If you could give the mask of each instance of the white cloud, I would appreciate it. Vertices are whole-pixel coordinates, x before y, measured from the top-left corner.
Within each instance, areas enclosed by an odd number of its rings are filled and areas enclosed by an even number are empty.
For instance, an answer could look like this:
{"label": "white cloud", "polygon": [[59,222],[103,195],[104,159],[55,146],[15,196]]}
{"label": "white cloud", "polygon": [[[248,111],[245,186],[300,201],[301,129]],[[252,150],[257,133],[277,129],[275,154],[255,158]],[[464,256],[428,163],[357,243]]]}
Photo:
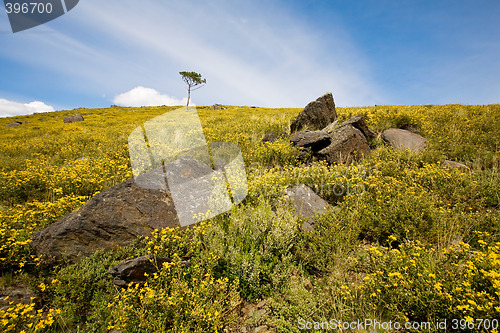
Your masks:
{"label": "white cloud", "polygon": [[0,98],[0,117],[6,117],[24,115],[35,113],[46,112],[51,112],[55,109],[51,106],[39,101],[34,101],[29,103],[25,103],[25,104],[7,100]]}
{"label": "white cloud", "polygon": [[[180,100],[170,96],[162,94],[155,89],[138,86],[127,92],[118,95],[114,97],[113,102],[120,105],[127,106],[137,107],[144,106],[158,106],[165,105],[170,106],[185,105],[187,102],[187,98]],[[189,104],[193,105],[192,103]]]}

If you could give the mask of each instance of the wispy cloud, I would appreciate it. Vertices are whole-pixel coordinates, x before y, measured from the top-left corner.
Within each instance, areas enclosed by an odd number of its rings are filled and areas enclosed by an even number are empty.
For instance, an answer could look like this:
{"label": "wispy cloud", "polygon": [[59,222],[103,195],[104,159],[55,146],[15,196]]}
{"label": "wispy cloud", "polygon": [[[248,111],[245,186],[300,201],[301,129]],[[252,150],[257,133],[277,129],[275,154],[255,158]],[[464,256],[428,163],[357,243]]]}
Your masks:
{"label": "wispy cloud", "polygon": [[[247,2],[245,9],[228,1],[216,2],[169,2],[145,1],[139,2],[110,0],[105,2],[90,1],[82,2],[75,20],[91,34],[113,44],[119,53],[107,55],[114,58],[114,64],[95,77],[102,78],[104,72],[110,75],[104,80],[108,85],[107,94],[115,95],[127,85],[151,87],[158,90],[166,90],[175,95],[184,94],[184,88],[177,73],[182,70],[196,70],[207,78],[207,86],[197,93],[198,100],[205,104],[221,103],[230,104],[251,104],[267,106],[301,106],[327,91],[333,91],[341,105],[356,105],[379,102],[382,95],[370,78],[369,66],[344,33],[332,31],[328,38],[328,43],[336,44],[338,51],[325,48],[323,37],[285,12],[272,9],[270,14]],[[108,52],[104,51],[99,56],[101,61]]]}
{"label": "wispy cloud", "polygon": [[[112,0],[106,1],[88,0],[80,3],[77,8],[52,24],[38,28],[47,33],[31,34],[27,33],[8,37],[0,53],[14,61],[56,73],[59,81],[64,81],[64,89],[94,96],[116,96],[133,87],[149,87],[158,91],[167,91],[174,96],[183,96],[186,90],[177,72],[185,70],[200,72],[207,80],[207,85],[196,93],[197,103],[209,105],[214,103],[279,107],[300,107],[328,91],[333,91],[338,105],[357,105],[376,104],[385,98],[371,77],[369,63],[340,28],[330,32],[328,36],[315,30],[282,8],[263,2],[243,2],[236,4],[230,1],[151,1]],[[36,58],[31,50],[38,50]]]}
{"label": "wispy cloud", "polygon": [[51,106],[39,101],[35,101],[28,103],[20,103],[0,98],[0,117],[6,117],[22,115],[31,114],[37,112],[37,113],[54,111],[54,108]]}

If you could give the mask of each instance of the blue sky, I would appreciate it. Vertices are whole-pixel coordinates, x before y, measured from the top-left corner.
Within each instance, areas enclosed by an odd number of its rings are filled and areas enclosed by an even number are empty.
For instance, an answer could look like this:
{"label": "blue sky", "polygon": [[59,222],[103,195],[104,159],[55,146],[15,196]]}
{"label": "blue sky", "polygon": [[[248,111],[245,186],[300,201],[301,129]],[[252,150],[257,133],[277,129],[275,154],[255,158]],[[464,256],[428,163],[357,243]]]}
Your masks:
{"label": "blue sky", "polygon": [[289,0],[285,1],[151,0],[80,0],[79,4],[68,13],[46,24],[15,34],[11,32],[7,16],[3,8],[0,12],[0,116],[86,107],[107,107],[112,104],[132,106],[149,105],[181,105],[186,97],[186,90],[178,71],[197,71],[207,79],[207,85],[193,93],[192,100],[197,105],[223,104],[274,107],[302,107],[327,91],[332,91],[337,106],[358,106],[388,104],[500,104],[500,1],[429,1],[381,0],[351,1]]}

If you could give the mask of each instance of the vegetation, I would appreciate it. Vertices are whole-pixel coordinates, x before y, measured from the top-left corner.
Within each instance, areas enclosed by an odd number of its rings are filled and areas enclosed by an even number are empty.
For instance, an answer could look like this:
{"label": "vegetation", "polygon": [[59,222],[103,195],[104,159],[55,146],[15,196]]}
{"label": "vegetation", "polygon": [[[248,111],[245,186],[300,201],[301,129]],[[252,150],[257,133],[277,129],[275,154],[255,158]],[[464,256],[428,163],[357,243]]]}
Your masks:
{"label": "vegetation", "polygon": [[[17,304],[10,299],[0,300],[8,305],[0,308],[0,331],[25,332],[218,332],[238,326],[264,324],[279,332],[300,332],[301,323],[308,329],[319,323],[343,324],[366,319],[380,322],[427,323],[431,326],[411,326],[408,331],[440,331],[435,324],[447,320],[447,328],[459,331],[491,331],[500,316],[500,181],[499,173],[500,141],[500,106],[429,105],[425,106],[384,106],[336,109],[342,121],[359,113],[366,118],[369,126],[378,131],[391,127],[413,128],[429,140],[428,150],[421,153],[395,150],[384,146],[380,138],[373,141],[373,154],[355,166],[328,165],[320,161],[304,167],[297,157],[300,153],[285,138],[269,144],[260,141],[264,133],[288,131],[290,122],[301,110],[228,107],[216,112],[207,107],[198,108],[205,135],[209,142],[233,142],[241,147],[248,174],[249,194],[242,204],[225,213],[185,230],[166,228],[114,252],[99,252],[79,263],[46,266],[29,248],[29,236],[84,204],[91,196],[132,176],[128,158],[127,139],[130,132],[145,121],[174,109],[169,107],[83,109],[0,119],[0,290],[21,285],[28,287],[38,295],[28,304]],[[337,207],[318,217],[314,232],[301,231],[302,221],[293,215],[293,208],[281,197],[288,186],[305,183]],[[173,261],[164,265],[142,285],[132,284],[124,289],[117,289],[106,271],[120,261],[149,253],[170,256]],[[244,302],[257,303],[265,299],[266,314],[243,323],[238,311]],[[446,159],[464,162],[471,170],[452,169],[440,165]],[[86,121],[64,125],[62,118],[75,113],[82,113]],[[26,123],[15,128],[3,126],[14,120]],[[357,331],[385,330],[366,326]]]}
{"label": "vegetation", "polygon": [[202,75],[198,73],[194,72],[188,72],[184,71],[178,73],[182,76],[182,80],[187,84],[188,88],[187,108],[189,105],[191,91],[196,90],[200,88],[206,83],[206,79],[202,79]]}

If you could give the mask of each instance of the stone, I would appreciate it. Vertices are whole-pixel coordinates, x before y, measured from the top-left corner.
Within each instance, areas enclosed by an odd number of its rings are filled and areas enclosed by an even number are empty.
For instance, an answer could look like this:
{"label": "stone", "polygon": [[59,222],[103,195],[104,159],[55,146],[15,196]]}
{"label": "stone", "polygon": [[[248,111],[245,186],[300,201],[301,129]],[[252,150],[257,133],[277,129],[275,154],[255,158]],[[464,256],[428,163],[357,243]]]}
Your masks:
{"label": "stone", "polygon": [[376,137],[376,133],[369,128],[364,118],[360,115],[355,115],[357,116],[352,117],[338,126],[339,127],[350,125],[362,132],[362,133],[368,141],[369,140],[373,139]]}
{"label": "stone", "polygon": [[[129,179],[94,196],[78,210],[67,215],[48,227],[31,236],[30,245],[37,255],[43,255],[47,261],[65,259],[73,263],[91,255],[98,249],[111,250],[127,245],[139,236],[150,236],[153,230],[168,227],[183,227],[181,217],[187,216],[192,220],[195,215],[204,214],[213,207],[214,201],[207,200],[213,197],[213,187],[207,186],[214,182],[211,177],[214,171],[211,167],[188,156],[185,156],[133,179]],[[227,192],[223,192],[228,202],[223,201],[230,209],[231,203],[227,197]],[[168,179],[168,187],[165,180]]]}
{"label": "stone", "polygon": [[42,300],[28,287],[23,285],[15,286],[10,286],[0,289],[0,310],[6,310],[10,307],[12,307],[11,302],[14,304],[29,304],[33,303],[40,304]]}
{"label": "stone", "polygon": [[268,331],[268,327],[267,325],[263,325],[258,327],[257,327],[252,331],[255,333],[265,333],[270,331]]}
{"label": "stone", "polygon": [[292,133],[305,129],[312,130],[321,130],[337,119],[336,111],[332,93],[327,93],[316,100],[311,102],[310,102],[291,124],[290,128]]}
{"label": "stone", "polygon": [[326,132],[322,131],[303,131],[295,134],[289,139],[295,146],[300,147],[307,149],[311,149],[314,152],[320,151],[322,149],[330,145],[331,141],[331,137]]}
{"label": "stone", "polygon": [[285,196],[294,206],[296,215],[304,219],[308,219],[308,221],[304,222],[302,226],[304,230],[309,231],[313,230],[315,222],[313,218],[317,214],[325,213],[331,206],[324,200],[314,192],[311,188],[304,184],[300,184],[291,188],[286,191]]}
{"label": "stone", "polygon": [[461,170],[465,170],[470,171],[470,168],[466,165],[462,163],[454,161],[449,160],[445,160],[442,164],[442,166],[453,168]]}
{"label": "stone", "polygon": [[422,151],[425,149],[427,140],[423,137],[417,134],[403,129],[391,128],[386,130],[382,133],[382,137],[385,142],[391,146],[397,149],[403,150],[407,149],[418,152],[418,151]]}
{"label": "stone", "polygon": [[223,109],[222,105],[218,104],[214,104],[213,107],[214,110],[219,111]]}
{"label": "stone", "polygon": [[46,261],[66,259],[71,262],[75,262],[94,253],[98,249],[112,250],[120,246],[125,246],[139,236],[149,236],[154,229],[180,226],[169,190],[146,188],[137,184],[134,178],[125,181],[92,197],[85,205],[44,229],[32,235],[30,245],[37,255],[43,255]]}
{"label": "stone", "polygon": [[275,133],[269,132],[271,133],[266,133],[262,139],[263,144],[264,143],[267,142],[271,142],[271,143],[277,140],[278,138],[278,137]]}
{"label": "stone", "polygon": [[371,152],[366,138],[361,131],[355,128],[351,125],[348,124],[338,128],[330,133],[331,140],[331,144],[317,153],[316,155],[319,159],[324,160],[331,164],[336,163],[342,163],[349,164],[360,159]]}
{"label": "stone", "polygon": [[171,258],[158,256],[149,255],[127,260],[118,264],[106,272],[114,277],[114,284],[120,286],[124,287],[131,283],[140,283],[146,281],[149,275],[156,273],[162,267],[163,263],[168,263],[172,262]]}
{"label": "stone", "polygon": [[84,119],[82,115],[80,114],[76,114],[78,115],[67,117],[66,116],[63,120],[64,123],[72,123],[82,121],[84,121]]}
{"label": "stone", "polygon": [[339,125],[338,120],[335,120],[335,121],[331,123],[323,129],[321,130],[327,133],[330,133],[333,132],[337,127],[338,129]]}
{"label": "stone", "polygon": [[23,122],[19,121],[15,121],[11,123],[10,123],[4,126],[9,127],[16,127],[23,124]]}

